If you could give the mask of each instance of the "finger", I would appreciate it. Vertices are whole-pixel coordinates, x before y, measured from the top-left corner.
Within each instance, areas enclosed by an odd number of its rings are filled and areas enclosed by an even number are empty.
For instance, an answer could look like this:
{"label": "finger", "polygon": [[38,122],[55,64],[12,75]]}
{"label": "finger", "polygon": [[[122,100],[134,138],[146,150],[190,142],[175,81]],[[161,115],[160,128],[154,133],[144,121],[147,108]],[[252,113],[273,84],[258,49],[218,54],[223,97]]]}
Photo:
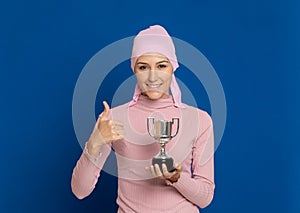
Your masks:
{"label": "finger", "polygon": [[101,116],[100,114],[101,119],[107,119],[109,114],[110,108],[106,101],[103,101],[104,109],[104,110],[101,114]]}
{"label": "finger", "polygon": [[164,176],[163,175],[158,164],[156,164],[154,165],[156,176],[160,177]]}
{"label": "finger", "polygon": [[111,130],[119,132],[124,132],[124,130],[125,132],[124,127],[120,126],[111,126]]}
{"label": "finger", "polygon": [[113,129],[124,129],[124,126],[122,122],[111,120],[105,120],[103,121],[102,119],[102,123],[107,123],[105,124],[109,126]]}
{"label": "finger", "polygon": [[180,177],[180,173],[178,173],[174,175],[170,178],[169,179],[172,183],[177,182]]}
{"label": "finger", "polygon": [[111,126],[112,124],[113,126],[123,128],[124,126],[124,124],[122,122],[114,120],[112,120],[111,122]]}
{"label": "finger", "polygon": [[124,127],[122,126],[117,126],[113,125],[112,127],[111,125],[111,129],[117,131],[124,131]]}
{"label": "finger", "polygon": [[118,136],[124,138],[125,134],[125,132],[123,131],[117,131],[116,134]]}
{"label": "finger", "polygon": [[111,139],[112,139],[112,141],[120,140],[124,138],[124,136],[120,135],[113,135]]}
{"label": "finger", "polygon": [[154,169],[154,166],[152,164],[150,167],[151,174],[155,177],[156,177],[156,173]]}
{"label": "finger", "polygon": [[169,172],[166,165],[164,164],[162,165],[163,175],[164,177],[169,178],[176,174],[177,173],[176,170],[172,172]]}
{"label": "finger", "polygon": [[151,173],[151,168],[148,166],[147,166],[144,168],[146,172],[148,172],[149,175],[150,173],[153,177],[152,171]]}
{"label": "finger", "polygon": [[182,167],[181,164],[175,164],[174,162],[174,167],[176,172],[181,172],[182,171]]}
{"label": "finger", "polygon": [[162,164],[162,166],[163,176],[167,178],[170,177],[169,173],[167,169],[166,164]]}
{"label": "finger", "polygon": [[125,131],[123,129],[119,129],[113,128],[112,131],[112,133],[119,135],[124,135]]}
{"label": "finger", "polygon": [[113,134],[120,135],[124,135],[125,131],[123,128],[119,128],[113,127],[111,129],[111,133]]}
{"label": "finger", "polygon": [[180,164],[175,166],[177,172],[181,172],[182,170],[182,166]]}

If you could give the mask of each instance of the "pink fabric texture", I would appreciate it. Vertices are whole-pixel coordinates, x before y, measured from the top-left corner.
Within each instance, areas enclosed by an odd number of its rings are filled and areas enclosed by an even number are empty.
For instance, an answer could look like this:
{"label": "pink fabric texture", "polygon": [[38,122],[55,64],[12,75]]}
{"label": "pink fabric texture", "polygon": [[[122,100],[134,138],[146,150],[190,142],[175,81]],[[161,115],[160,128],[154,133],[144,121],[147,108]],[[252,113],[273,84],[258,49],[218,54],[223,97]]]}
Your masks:
{"label": "pink fabric texture", "polygon": [[[92,158],[85,149],[77,163],[73,171],[72,178],[72,191],[78,198],[82,199],[87,196],[94,190],[104,164],[113,148],[118,164],[118,192],[117,203],[119,207],[118,212],[121,213],[138,212],[149,213],[170,213],[179,212],[188,213],[199,212],[197,206],[204,208],[212,201],[214,193],[214,172],[213,125],[210,116],[205,112],[196,108],[183,104],[184,108],[175,108],[172,96],[166,99],[151,100],[145,96],[140,96],[136,104],[128,108],[128,103],[111,109],[112,120],[117,120],[123,123],[125,127],[125,138],[121,140],[115,141],[109,146],[103,146],[99,158]],[[183,169],[178,182],[173,184],[159,178],[154,178],[149,171],[145,170],[145,166],[150,166],[152,157],[156,155],[160,149],[160,145],[151,138],[148,134],[146,124],[147,117],[153,116],[153,113],[159,113],[166,121],[176,117],[180,118],[180,126],[178,135],[167,144],[166,149],[169,155],[173,157],[175,162],[181,164]],[[101,205],[101,201],[99,201],[99,212],[102,212]]]}
{"label": "pink fabric texture", "polygon": [[[132,51],[131,62],[131,67],[133,71],[137,58],[147,53],[158,53],[163,55],[167,57],[172,65],[174,73],[179,66],[175,51],[175,47],[172,39],[166,30],[162,26],[158,25],[154,25],[138,33],[134,40]],[[174,105],[177,107],[182,107],[181,96],[181,92],[175,77],[173,72],[170,89],[173,96]],[[138,85],[136,86],[132,101],[130,102],[129,106],[135,105],[141,93],[141,91]]]}

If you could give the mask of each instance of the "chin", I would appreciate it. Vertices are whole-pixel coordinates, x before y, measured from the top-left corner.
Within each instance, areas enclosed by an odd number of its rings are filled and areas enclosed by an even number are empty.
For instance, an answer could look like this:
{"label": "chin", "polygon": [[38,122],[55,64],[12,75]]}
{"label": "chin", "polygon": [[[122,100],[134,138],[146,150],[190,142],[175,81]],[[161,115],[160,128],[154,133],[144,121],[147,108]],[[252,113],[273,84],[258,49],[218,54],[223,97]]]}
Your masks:
{"label": "chin", "polygon": [[156,92],[152,91],[154,92],[149,91],[145,93],[148,97],[149,99],[156,100],[158,99],[167,97],[169,95],[160,92]]}

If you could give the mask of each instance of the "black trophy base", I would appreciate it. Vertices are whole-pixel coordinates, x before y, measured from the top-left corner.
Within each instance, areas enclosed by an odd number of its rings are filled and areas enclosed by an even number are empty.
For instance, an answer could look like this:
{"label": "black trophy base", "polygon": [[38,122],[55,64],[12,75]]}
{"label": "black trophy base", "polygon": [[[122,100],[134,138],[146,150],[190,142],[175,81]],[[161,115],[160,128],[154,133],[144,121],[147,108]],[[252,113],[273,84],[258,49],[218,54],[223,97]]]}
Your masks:
{"label": "black trophy base", "polygon": [[162,164],[165,164],[167,168],[168,171],[171,172],[175,171],[175,168],[173,167],[174,165],[174,160],[170,157],[164,157],[166,158],[158,157],[154,157],[152,160],[152,165],[158,164],[159,165],[161,172],[162,170]]}

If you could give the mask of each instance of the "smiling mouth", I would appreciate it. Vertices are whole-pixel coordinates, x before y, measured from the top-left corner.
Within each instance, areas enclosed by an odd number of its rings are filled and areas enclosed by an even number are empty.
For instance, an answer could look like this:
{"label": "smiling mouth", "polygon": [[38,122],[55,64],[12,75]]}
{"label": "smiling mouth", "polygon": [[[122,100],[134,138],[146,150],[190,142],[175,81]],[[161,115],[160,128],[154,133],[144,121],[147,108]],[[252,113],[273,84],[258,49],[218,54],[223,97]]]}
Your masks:
{"label": "smiling mouth", "polygon": [[161,83],[159,84],[146,84],[147,87],[151,89],[155,89],[159,88],[162,84]]}

